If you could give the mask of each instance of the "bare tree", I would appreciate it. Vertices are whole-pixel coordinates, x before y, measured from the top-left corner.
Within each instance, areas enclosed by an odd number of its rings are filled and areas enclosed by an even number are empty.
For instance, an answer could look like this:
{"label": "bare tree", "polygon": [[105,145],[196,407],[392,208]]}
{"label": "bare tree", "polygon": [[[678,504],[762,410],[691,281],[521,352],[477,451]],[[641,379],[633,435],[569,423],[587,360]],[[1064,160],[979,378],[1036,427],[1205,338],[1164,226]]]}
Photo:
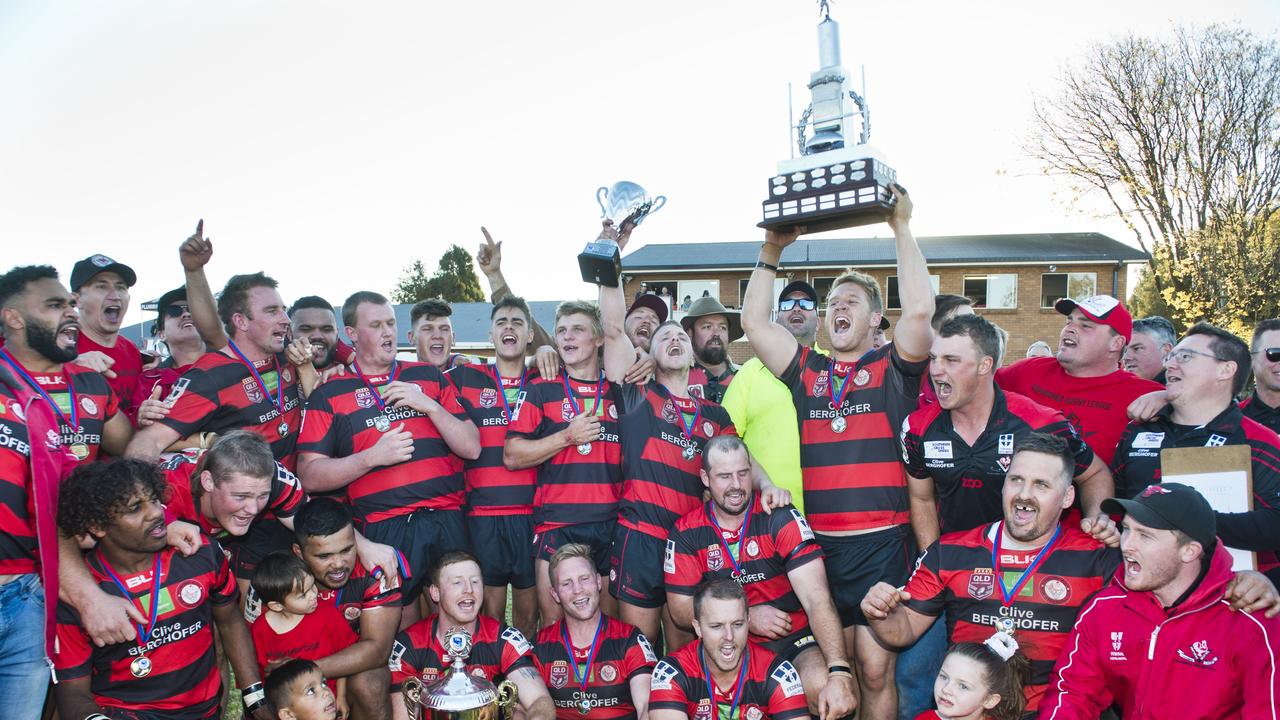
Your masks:
{"label": "bare tree", "polygon": [[1062,70],[1057,93],[1036,98],[1035,129],[1028,150],[1044,163],[1046,172],[1072,178],[1076,191],[1102,195],[1133,232],[1137,243],[1153,256],[1154,287],[1183,324],[1202,318],[1246,328],[1267,311],[1247,299],[1276,295],[1277,262],[1275,235],[1267,227],[1280,199],[1280,50],[1274,40],[1261,38],[1241,28],[1215,25],[1201,29],[1179,28],[1166,40],[1130,36],[1092,47],[1083,60]]}

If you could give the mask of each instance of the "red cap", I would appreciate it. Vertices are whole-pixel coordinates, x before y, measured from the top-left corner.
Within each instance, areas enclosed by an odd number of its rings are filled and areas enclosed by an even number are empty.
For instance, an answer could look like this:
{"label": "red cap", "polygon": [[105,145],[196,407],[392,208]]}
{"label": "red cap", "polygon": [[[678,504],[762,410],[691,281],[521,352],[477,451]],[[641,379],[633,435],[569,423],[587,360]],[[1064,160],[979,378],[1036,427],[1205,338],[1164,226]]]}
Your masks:
{"label": "red cap", "polygon": [[1127,344],[1131,339],[1133,321],[1130,313],[1120,301],[1110,295],[1096,295],[1078,302],[1067,298],[1058,300],[1054,306],[1057,311],[1064,315],[1069,315],[1073,310],[1078,309],[1088,318],[1093,321],[1110,327],[1125,339]]}

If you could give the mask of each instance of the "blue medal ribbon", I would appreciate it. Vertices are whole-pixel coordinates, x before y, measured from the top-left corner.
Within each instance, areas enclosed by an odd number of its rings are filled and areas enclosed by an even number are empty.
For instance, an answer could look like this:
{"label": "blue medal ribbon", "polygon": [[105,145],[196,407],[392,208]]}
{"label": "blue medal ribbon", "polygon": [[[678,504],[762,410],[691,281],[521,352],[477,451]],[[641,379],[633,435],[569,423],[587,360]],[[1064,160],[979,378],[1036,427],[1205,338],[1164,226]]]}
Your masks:
{"label": "blue medal ribbon", "polygon": [[[150,610],[149,624],[145,631],[141,625],[137,625],[139,647],[145,647],[156,625],[158,616],[158,609],[160,604],[159,593],[161,589],[161,552],[157,552],[154,558],[152,591],[150,597]],[[110,578],[120,590],[126,600],[133,602],[132,594],[124,583],[115,572],[100,550],[98,554],[100,563]]]}
{"label": "blue medal ribbon", "polygon": [[72,433],[79,432],[77,400],[71,379],[65,375],[65,369],[63,372],[69,399],[70,419],[65,415],[55,401],[25,369],[22,365],[7,352],[4,348],[0,348],[0,356],[41,398],[47,402],[61,421],[69,427]]}
{"label": "blue medal ribbon", "polygon": [[1049,541],[1037,554],[1029,566],[1022,571],[1011,592],[1006,586],[999,563],[999,557],[1004,521],[1002,520],[997,526],[992,552],[992,563],[997,582],[1003,598],[1002,604],[1006,606],[1010,605],[1044,560],[1058,539],[1061,531],[1061,524],[1056,526],[1053,534]]}
{"label": "blue medal ribbon", "polygon": [[[569,384],[568,372],[562,374],[562,381],[566,395],[576,415],[583,413],[583,408],[577,401],[577,397],[572,390]],[[597,384],[594,403],[593,412],[598,417],[601,413],[601,395],[603,384],[605,380],[604,372],[602,370]]]}
{"label": "blue medal ribbon", "polygon": [[579,685],[581,690],[585,693],[590,676],[590,670],[599,647],[599,638],[606,622],[606,618],[602,612],[600,619],[591,643],[587,659],[580,674],[573,646],[567,630],[567,622],[562,620],[561,625],[562,642],[567,652],[576,681]]}
{"label": "blue medal ribbon", "polygon": [[828,374],[829,378],[828,387],[828,393],[832,401],[833,408],[839,417],[839,409],[843,401],[852,370],[846,374],[837,391],[836,386],[837,376],[835,372],[836,361],[832,358],[828,363]]}
{"label": "blue medal ribbon", "polygon": [[[731,704],[728,719],[734,720],[741,697],[742,688],[745,682],[746,674],[749,663],[749,644],[744,646],[740,669],[731,700]],[[703,674],[706,681],[709,699],[713,707],[713,715],[718,716],[720,704],[716,700],[715,690],[712,677],[705,658],[705,648],[700,648],[699,657]],[[719,720],[715,716],[712,720]]]}
{"label": "blue medal ribbon", "polygon": [[[711,503],[709,500],[704,507],[708,519],[715,529],[717,537],[727,556],[736,574],[741,574],[745,561],[740,558],[735,558],[732,551],[724,538],[724,532],[718,523],[711,508]],[[744,522],[739,532],[738,552],[740,556],[744,554],[754,501],[752,497],[746,509]]]}
{"label": "blue medal ribbon", "polygon": [[[363,383],[372,393],[380,412],[385,412],[385,403],[378,389],[373,386],[359,368],[358,362],[353,361],[352,366]],[[387,381],[384,386],[393,382],[398,378],[399,368],[398,361],[393,360],[392,368]]]}
{"label": "blue medal ribbon", "polygon": [[277,407],[280,419],[282,420],[285,412],[283,395],[284,383],[280,373],[278,360],[277,356],[272,356],[277,376],[277,396],[273,397],[255,366],[239,349],[234,342],[229,340],[228,346],[238,358],[249,370],[255,380],[259,385],[267,398]]}
{"label": "blue medal ribbon", "polygon": [[[511,408],[506,395],[503,380],[495,363],[492,367],[493,373],[498,390],[498,395],[502,402],[504,410],[504,415],[509,425],[512,420],[511,413]],[[521,375],[516,397],[518,404],[528,376],[528,371],[524,371]],[[566,385],[566,391],[568,391],[567,383]]]}

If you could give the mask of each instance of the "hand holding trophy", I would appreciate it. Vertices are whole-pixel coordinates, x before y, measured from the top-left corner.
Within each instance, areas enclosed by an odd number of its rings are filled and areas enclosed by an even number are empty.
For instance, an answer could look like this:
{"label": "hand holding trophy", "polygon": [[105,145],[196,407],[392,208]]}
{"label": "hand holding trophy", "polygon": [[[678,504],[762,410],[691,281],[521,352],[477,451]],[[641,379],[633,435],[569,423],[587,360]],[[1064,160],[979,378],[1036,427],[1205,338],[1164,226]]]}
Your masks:
{"label": "hand holding trophy", "polygon": [[[633,182],[619,181],[609,188],[600,187],[597,192],[597,200],[602,210],[602,218],[611,222],[617,236],[624,237],[648,216],[662,208],[666,201],[665,196],[649,197],[645,189]],[[583,281],[612,288],[618,286],[621,269],[620,246],[607,230],[600,237],[588,244],[578,258]]]}

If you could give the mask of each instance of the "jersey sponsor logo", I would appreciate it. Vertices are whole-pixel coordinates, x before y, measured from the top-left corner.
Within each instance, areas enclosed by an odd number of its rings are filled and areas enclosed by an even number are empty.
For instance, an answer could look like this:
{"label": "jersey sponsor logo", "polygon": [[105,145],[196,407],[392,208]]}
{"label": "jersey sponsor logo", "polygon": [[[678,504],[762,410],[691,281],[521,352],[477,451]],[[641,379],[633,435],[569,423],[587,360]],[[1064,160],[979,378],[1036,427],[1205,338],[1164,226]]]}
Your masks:
{"label": "jersey sponsor logo", "polygon": [[190,378],[183,377],[178,379],[171,388],[169,395],[165,400],[166,404],[171,405],[179,399],[184,394],[190,383]]}
{"label": "jersey sponsor logo", "polygon": [[1149,449],[1162,447],[1165,432],[1139,432],[1132,442],[1132,448],[1144,448]]}
{"label": "jersey sponsor logo", "polygon": [[550,668],[549,673],[549,683],[553,688],[560,689],[565,687],[568,680],[569,668],[566,662],[562,661],[555,661]]}
{"label": "jersey sponsor logo", "polygon": [[193,581],[185,584],[179,589],[178,596],[179,601],[185,608],[196,608],[204,598],[202,586],[198,583]]}
{"label": "jersey sponsor logo", "polygon": [[721,570],[724,566],[723,561],[723,556],[719,545],[708,546],[706,564],[708,570],[713,572]]}
{"label": "jersey sponsor logo", "polygon": [[367,388],[361,388],[356,391],[354,399],[358,407],[365,409],[372,407],[377,403],[371,391]]}
{"label": "jersey sponsor logo", "polygon": [[1181,649],[1177,651],[1180,660],[1195,665],[1203,667],[1210,667],[1216,664],[1219,659],[1208,646],[1207,641],[1201,640],[1192,643],[1190,647],[1184,650]]}
{"label": "jersey sponsor logo", "polygon": [[714,428],[709,421],[704,421],[702,427],[704,434],[708,436],[708,437],[712,437],[714,432]]}
{"label": "jersey sponsor logo", "polygon": [[361,607],[355,605],[351,605],[343,609],[343,617],[350,622],[358,620],[362,613]]}
{"label": "jersey sponsor logo", "polygon": [[637,634],[637,641],[647,662],[657,662],[656,654],[646,636],[642,634]]}
{"label": "jersey sponsor logo", "polygon": [[992,596],[994,591],[995,576],[993,570],[989,568],[976,568],[971,572],[968,583],[967,590],[970,597],[977,600],[984,600]]}
{"label": "jersey sponsor logo", "polygon": [[952,445],[950,441],[928,441],[924,443],[924,457],[927,459],[953,459]]}
{"label": "jersey sponsor logo", "polygon": [[1014,434],[1010,433],[998,435],[998,453],[1002,455],[1010,455],[1013,453],[1014,445]]}
{"label": "jersey sponsor logo", "polygon": [[532,649],[530,644],[520,630],[514,627],[508,627],[501,633],[501,639],[509,643],[516,652],[523,655]]}
{"label": "jersey sponsor logo", "polygon": [[1040,589],[1043,596],[1050,601],[1059,604],[1066,602],[1070,595],[1070,586],[1063,578],[1050,575],[1042,578],[1040,582]]}
{"label": "jersey sponsor logo", "polygon": [[859,387],[864,386],[870,382],[871,376],[867,369],[860,369],[853,379],[854,385]]}
{"label": "jersey sponsor logo", "polygon": [[671,690],[673,678],[679,673],[677,668],[665,660],[660,660],[656,664],[653,670],[651,678],[651,690]]}
{"label": "jersey sponsor logo", "polygon": [[248,401],[255,404],[261,402],[264,398],[260,388],[251,376],[242,380],[242,388]]}
{"label": "jersey sponsor logo", "polygon": [[829,383],[828,375],[825,370],[816,377],[811,389],[811,394],[816,397],[821,397],[827,394]]}
{"label": "jersey sponsor logo", "polygon": [[497,393],[495,389],[491,388],[485,388],[481,390],[479,397],[479,403],[482,408],[490,409],[496,406],[497,402]]}
{"label": "jersey sponsor logo", "polygon": [[758,556],[759,552],[759,547],[757,542],[753,538],[747,542],[746,549],[747,555],[750,557],[754,557]]}
{"label": "jersey sponsor logo", "polygon": [[665,546],[664,557],[664,573],[675,574],[675,548],[673,540],[668,539]]}
{"label": "jersey sponsor logo", "polygon": [[97,414],[99,409],[96,402],[90,397],[81,397],[80,402],[81,408],[87,413],[91,415]]}
{"label": "jersey sponsor logo", "polygon": [[807,520],[798,509],[792,508],[790,512],[799,530],[800,534],[802,540],[814,540],[815,536]]}
{"label": "jersey sponsor logo", "polygon": [[1226,437],[1216,434],[1212,434],[1205,443],[1205,447],[1217,447],[1225,445],[1227,441]]}
{"label": "jersey sponsor logo", "polygon": [[669,399],[665,401],[661,412],[663,421],[674,425],[679,419],[678,412],[673,402]]}
{"label": "jersey sponsor logo", "polygon": [[782,689],[785,697],[793,697],[803,694],[804,691],[798,673],[790,662],[783,660],[771,674],[772,679],[778,682]]}
{"label": "jersey sponsor logo", "polygon": [[601,680],[606,683],[612,683],[617,679],[618,673],[616,668],[611,664],[606,663],[601,666],[599,674]]}

